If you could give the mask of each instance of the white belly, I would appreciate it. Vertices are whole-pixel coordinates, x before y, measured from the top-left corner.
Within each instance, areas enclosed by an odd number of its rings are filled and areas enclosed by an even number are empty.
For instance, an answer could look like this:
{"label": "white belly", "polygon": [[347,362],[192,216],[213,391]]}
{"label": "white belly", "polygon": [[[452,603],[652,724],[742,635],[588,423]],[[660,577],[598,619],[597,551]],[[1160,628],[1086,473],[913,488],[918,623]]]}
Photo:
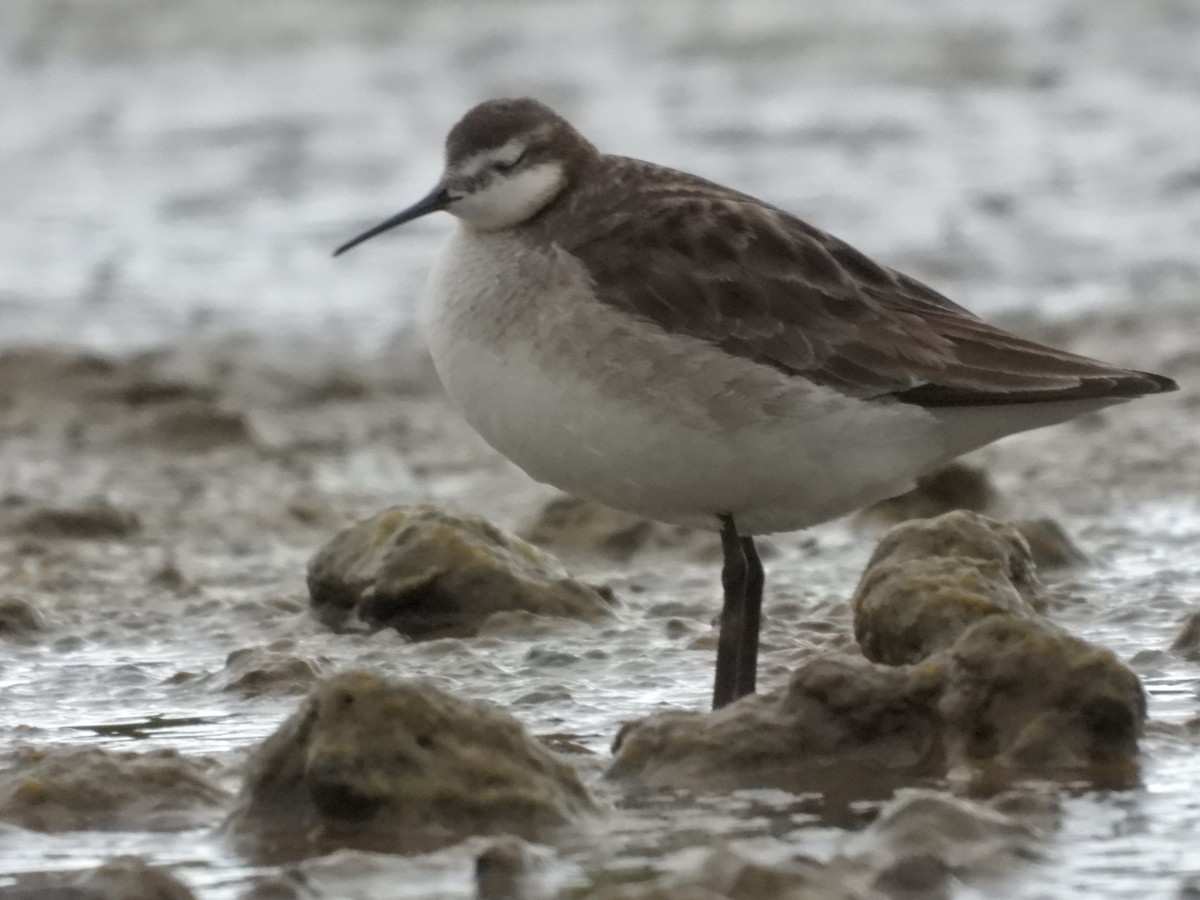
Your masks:
{"label": "white belly", "polygon": [[663,521],[714,528],[718,514],[731,513],[743,534],[792,530],[840,516],[860,506],[905,490],[916,473],[965,450],[946,445],[944,421],[912,405],[867,403],[725,354],[701,341],[671,336],[594,301],[577,265],[566,255],[521,249],[511,238],[474,234],[460,228],[440,255],[423,302],[423,316],[433,360],[449,396],[484,439],[535,479],[612,506]]}

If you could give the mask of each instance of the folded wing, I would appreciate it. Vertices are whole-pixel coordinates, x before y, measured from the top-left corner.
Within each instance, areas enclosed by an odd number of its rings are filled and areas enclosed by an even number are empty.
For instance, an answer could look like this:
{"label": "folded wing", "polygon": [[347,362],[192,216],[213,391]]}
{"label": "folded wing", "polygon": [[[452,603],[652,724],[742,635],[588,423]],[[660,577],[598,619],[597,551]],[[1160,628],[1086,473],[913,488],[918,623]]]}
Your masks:
{"label": "folded wing", "polygon": [[667,331],[708,341],[731,353],[861,398],[890,398],[927,407],[968,406],[1129,397],[1175,389],[1171,379],[1122,368],[1038,344],[988,324],[920,282],[879,265],[845,243],[772,206],[691,176],[671,172],[673,179],[635,177],[628,187],[642,189],[635,203],[619,203],[575,234],[567,234],[557,242],[582,263],[595,282],[600,299]]}

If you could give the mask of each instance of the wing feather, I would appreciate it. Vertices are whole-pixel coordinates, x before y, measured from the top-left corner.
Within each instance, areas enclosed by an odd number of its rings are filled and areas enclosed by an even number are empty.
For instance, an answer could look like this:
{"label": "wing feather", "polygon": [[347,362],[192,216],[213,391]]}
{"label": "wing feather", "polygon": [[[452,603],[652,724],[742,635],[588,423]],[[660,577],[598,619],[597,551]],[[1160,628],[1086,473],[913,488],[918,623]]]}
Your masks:
{"label": "wing feather", "polygon": [[576,199],[591,215],[558,217],[553,229],[555,243],[581,262],[595,284],[599,299],[670,332],[708,341],[730,353],[862,398],[891,398],[924,406],[956,406],[1133,396],[1175,388],[1170,379],[1121,368],[1036,343],[990,325],[917,280],[880,265],[846,243],[770,205],[702,179],[636,161],[605,156],[608,171],[589,181],[600,186]]}

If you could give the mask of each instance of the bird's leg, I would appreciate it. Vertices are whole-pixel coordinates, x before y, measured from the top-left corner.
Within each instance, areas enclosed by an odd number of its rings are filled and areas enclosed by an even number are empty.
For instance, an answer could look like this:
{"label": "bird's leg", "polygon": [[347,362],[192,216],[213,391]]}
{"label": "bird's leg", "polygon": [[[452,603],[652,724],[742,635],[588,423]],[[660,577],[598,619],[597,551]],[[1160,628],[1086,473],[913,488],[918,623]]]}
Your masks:
{"label": "bird's leg", "polygon": [[720,625],[712,708],[718,709],[739,697],[739,656],[743,641],[745,605],[748,566],[743,544],[737,533],[733,517],[727,513],[719,517],[721,526],[720,533],[724,559],[722,574],[724,597]]}
{"label": "bird's leg", "polygon": [[763,567],[752,537],[740,537],[741,548],[746,564],[746,572],[744,582],[744,600],[738,656],[735,699],[755,693],[763,590],[765,577]]}

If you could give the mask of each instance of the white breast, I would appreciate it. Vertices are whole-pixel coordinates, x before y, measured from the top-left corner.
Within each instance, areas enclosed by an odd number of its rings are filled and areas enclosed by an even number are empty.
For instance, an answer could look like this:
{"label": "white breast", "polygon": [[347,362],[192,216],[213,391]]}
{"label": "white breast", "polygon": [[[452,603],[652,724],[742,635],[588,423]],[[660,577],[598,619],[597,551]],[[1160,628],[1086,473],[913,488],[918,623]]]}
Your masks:
{"label": "white breast", "polygon": [[944,445],[938,420],[913,406],[868,404],[759,365],[729,357],[707,343],[669,335],[595,300],[582,268],[565,253],[522,245],[507,232],[479,233],[460,226],[437,259],[421,308],[434,362],[447,391],[468,421],[490,444],[538,480],[604,503],[664,521],[713,528],[717,514],[731,512],[745,532],[791,530],[841,515],[861,505],[905,490],[914,474],[963,450]]}

